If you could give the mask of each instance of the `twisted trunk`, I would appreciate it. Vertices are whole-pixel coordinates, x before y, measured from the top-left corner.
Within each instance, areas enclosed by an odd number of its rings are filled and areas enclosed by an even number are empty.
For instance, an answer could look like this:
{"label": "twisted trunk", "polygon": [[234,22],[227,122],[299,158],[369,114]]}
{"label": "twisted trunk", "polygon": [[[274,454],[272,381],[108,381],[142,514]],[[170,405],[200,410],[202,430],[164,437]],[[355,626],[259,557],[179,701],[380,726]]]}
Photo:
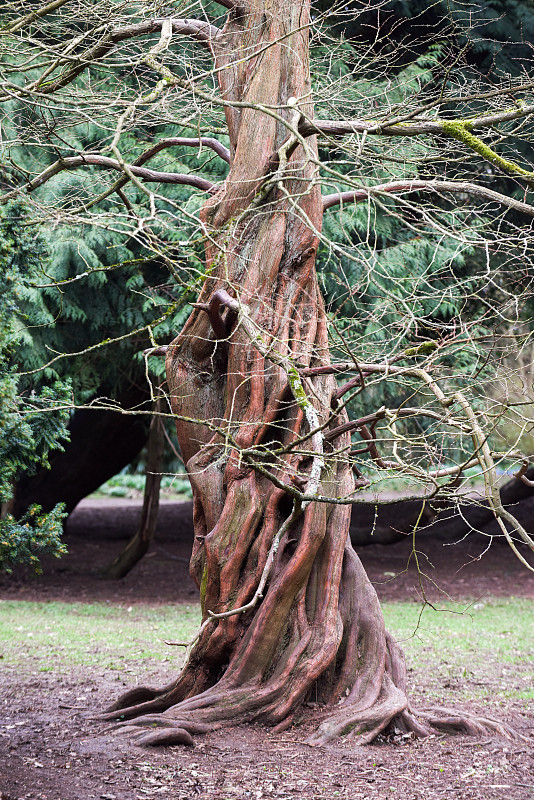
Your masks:
{"label": "twisted trunk", "polygon": [[[320,743],[347,732],[364,744],[392,723],[421,734],[430,728],[410,715],[405,690],[405,669],[401,651],[386,632],[378,599],[349,540],[350,506],[310,502],[299,516],[286,492],[238,457],[238,448],[256,447],[265,465],[285,484],[296,478],[305,485],[314,464],[313,454],[276,456],[273,451],[310,432],[304,404],[294,397],[283,363],[301,367],[328,365],[327,321],[314,267],[322,214],[322,202],[313,159],[317,147],[312,137],[307,140],[310,151],[294,147],[285,167],[276,156],[289,133],[286,125],[257,107],[280,108],[279,115],[290,123],[299,122],[294,100],[306,117],[313,117],[308,59],[308,3],[261,0],[244,15],[233,12],[217,44],[216,63],[222,97],[248,105],[226,108],[232,158],[229,175],[223,189],[207,202],[201,215],[207,232],[206,258],[208,275],[196,308],[167,354],[167,375],[172,407],[176,414],[196,421],[177,421],[178,438],[194,492],[195,539],[190,570],[200,589],[205,624],[180,677],[164,690],[137,689],[122,697],[107,717],[136,718],[135,726],[159,726],[138,738],[141,744],[189,742],[191,733],[257,719],[281,729],[291,724],[311,696],[321,710],[313,712],[320,725],[310,741]],[[333,376],[317,374],[304,386],[321,422],[334,429],[346,421],[344,414],[332,415],[330,402],[337,388]],[[319,493],[330,497],[350,495],[354,483],[348,461],[331,456],[321,474]],[[248,604],[256,593],[275,537],[287,520],[260,603],[243,613],[212,620],[208,612],[220,614]],[[232,309],[219,306],[220,289],[239,299],[262,337],[261,347]],[[350,446],[350,433],[327,443],[333,452]],[[266,186],[269,175],[278,169],[278,181]]]}

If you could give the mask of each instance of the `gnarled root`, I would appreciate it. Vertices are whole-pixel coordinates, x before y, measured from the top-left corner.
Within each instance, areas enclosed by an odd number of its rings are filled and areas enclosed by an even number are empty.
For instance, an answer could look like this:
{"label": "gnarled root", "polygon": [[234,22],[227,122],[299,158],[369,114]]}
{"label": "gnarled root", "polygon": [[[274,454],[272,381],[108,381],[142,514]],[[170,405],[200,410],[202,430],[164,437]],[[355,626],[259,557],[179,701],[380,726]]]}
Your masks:
{"label": "gnarled root", "polygon": [[417,712],[419,717],[426,722],[431,729],[450,734],[461,734],[473,736],[492,734],[511,739],[520,739],[525,738],[512,728],[504,723],[489,718],[476,716],[466,712],[459,713],[459,711],[442,708],[421,709]]}
{"label": "gnarled root", "polygon": [[[321,711],[320,716],[324,718],[317,729],[306,741],[311,746],[323,745],[341,736],[349,737],[358,745],[370,744],[381,732],[411,732],[417,737],[423,737],[435,732],[476,736],[497,735],[510,739],[523,738],[506,724],[467,713],[443,709],[425,709],[414,713],[410,708],[405,694],[385,675],[383,690],[378,700],[369,707],[346,703]],[[138,746],[179,745],[193,746],[193,737],[222,728],[259,720],[272,720],[273,716],[268,710],[276,707],[281,694],[273,689],[268,691],[252,687],[242,687],[231,692],[222,692],[222,687],[217,686],[200,697],[190,699],[171,707],[162,714],[146,714],[120,725],[116,733],[132,736]],[[293,712],[275,726],[278,731],[290,726],[296,716]],[[115,718],[122,716],[116,711]]]}
{"label": "gnarled root", "polygon": [[[333,581],[326,579],[337,560],[331,538],[315,543],[312,535],[325,509],[310,507],[301,529],[304,550],[315,560],[305,582],[294,582],[288,611],[281,607],[281,597],[288,603],[288,570],[281,570],[241,639],[237,641],[228,665],[220,677],[199,665],[199,652],[209,653],[210,641],[217,643],[216,624],[194,648],[190,660],[175,683],[160,691],[139,688],[128,693],[101,718],[120,721],[120,734],[131,735],[138,746],[193,745],[193,736],[228,726],[258,721],[281,730],[306,719],[306,700],[312,697],[318,701],[310,716],[320,724],[307,741],[316,747],[340,736],[348,736],[357,744],[368,744],[383,732],[409,732],[420,738],[435,731],[473,735],[491,734],[514,738],[517,734],[504,723],[444,709],[427,709],[416,713],[410,709],[406,693],[404,656],[399,646],[385,630],[377,596],[349,542],[345,546],[338,602],[332,606]],[[337,523],[334,513],[325,528]],[[326,630],[318,625],[321,617],[328,626]],[[330,621],[326,610],[333,609]]]}

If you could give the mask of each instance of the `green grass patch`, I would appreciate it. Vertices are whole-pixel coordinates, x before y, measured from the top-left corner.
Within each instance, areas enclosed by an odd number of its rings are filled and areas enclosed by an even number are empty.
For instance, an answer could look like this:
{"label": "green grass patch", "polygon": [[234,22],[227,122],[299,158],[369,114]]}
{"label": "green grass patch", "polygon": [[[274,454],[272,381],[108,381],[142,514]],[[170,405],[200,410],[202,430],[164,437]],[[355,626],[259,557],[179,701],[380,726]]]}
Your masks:
{"label": "green grass patch", "polygon": [[95,666],[114,670],[147,668],[152,669],[163,661],[170,661],[178,667],[183,659],[183,648],[165,646],[164,639],[188,641],[193,637],[200,623],[200,609],[196,604],[158,607],[136,606],[125,607],[102,603],[88,604],[84,603],[0,601],[0,645],[4,666],[18,667],[30,664],[33,670],[66,672],[74,665]]}
{"label": "green grass patch", "polygon": [[[95,497],[125,497],[138,499],[143,495],[146,478],[145,474],[139,474],[119,473],[100,486],[98,490],[91,495]],[[192,498],[192,490],[188,478],[182,474],[170,475],[165,473],[161,479],[161,497],[168,499],[186,501]]]}
{"label": "green grass patch", "polygon": [[[385,603],[384,608],[386,624],[404,648],[410,673],[409,680],[415,691],[430,699],[454,702],[477,699],[505,706],[511,699],[529,708],[534,698],[532,683],[532,666],[534,646],[534,601],[523,598],[481,600],[468,607],[447,603],[439,612],[410,602]],[[199,605],[133,606],[128,607],[104,603],[20,602],[8,600],[0,603],[0,647],[5,667],[13,669],[67,673],[75,666],[132,672],[153,671],[163,663],[172,669],[179,669],[183,660],[183,649],[164,645],[164,639],[189,641],[194,635],[200,623]]]}
{"label": "green grass patch", "polygon": [[534,658],[534,600],[523,598],[492,598],[471,604],[445,603],[437,610],[427,607],[422,611],[420,605],[407,602],[388,603],[383,605],[386,624],[403,647],[409,668],[413,669],[416,678],[424,675],[424,682],[429,696],[442,697],[449,694],[453,697],[478,698],[502,704],[508,699],[517,699],[528,705],[534,697],[532,689],[532,665]]}
{"label": "green grass patch", "polygon": [[478,601],[471,604],[445,603],[436,610],[428,606],[422,611],[421,605],[410,602],[383,603],[386,624],[402,642],[404,649],[416,656],[429,647],[436,649],[445,657],[466,656],[483,651],[490,652],[502,662],[518,663],[531,656],[534,645],[534,600],[523,598],[497,598],[487,601]]}

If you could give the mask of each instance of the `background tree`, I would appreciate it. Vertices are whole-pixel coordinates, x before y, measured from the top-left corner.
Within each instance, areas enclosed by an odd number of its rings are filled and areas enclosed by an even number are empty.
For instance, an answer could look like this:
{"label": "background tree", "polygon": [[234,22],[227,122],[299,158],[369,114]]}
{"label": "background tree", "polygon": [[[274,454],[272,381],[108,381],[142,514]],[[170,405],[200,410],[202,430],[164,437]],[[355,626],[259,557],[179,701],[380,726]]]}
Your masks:
{"label": "background tree", "polygon": [[[532,169],[512,154],[515,139],[530,135],[532,84],[524,77],[491,90],[479,83],[451,88],[447,66],[456,44],[425,42],[423,61],[381,66],[379,49],[331,38],[306,2],[232,4],[220,28],[215,25],[216,9],[169,4],[105,6],[96,2],[68,16],[68,3],[59,1],[8,21],[2,98],[39,111],[26,142],[14,131],[10,147],[30,147],[37,160],[30,174],[13,161],[7,199],[29,192],[36,219],[56,219],[64,225],[85,221],[123,237],[161,259],[176,280],[200,295],[180,335],[166,351],[169,400],[194,494],[195,540],[190,568],[200,588],[204,621],[181,676],[164,690],[138,688],[117,702],[109,718],[133,719],[142,744],[190,741],[190,734],[254,718],[282,728],[291,724],[312,692],[320,704],[313,744],[347,733],[365,743],[390,726],[425,734],[432,729],[505,730],[496,723],[430,711],[414,715],[408,705],[402,651],[386,632],[376,596],[347,537],[351,505],[361,502],[361,488],[401,477],[413,496],[427,501],[457,493],[465,470],[477,464],[483,473],[488,501],[505,537],[525,564],[517,539],[532,547],[530,536],[503,507],[496,486],[496,458],[526,469],[528,458],[517,444],[499,452],[487,438],[511,404],[498,401],[482,406],[490,353],[507,354],[515,325],[528,323]],[[211,150],[230,166],[225,180],[217,185],[195,170],[169,171],[169,147],[179,145]],[[325,310],[315,264],[319,246],[340,290],[331,309]],[[397,228],[398,247],[383,253],[375,220],[377,207]],[[487,186],[495,172],[503,172],[524,189],[520,199]],[[87,119],[99,134],[89,148],[80,148],[74,134]],[[157,139],[158,126],[179,120],[188,138]],[[205,193],[179,202],[164,186],[191,186]],[[55,198],[54,187],[65,171],[76,173],[70,193]],[[338,205],[336,242],[321,225]],[[62,137],[51,160],[50,124]],[[143,128],[152,141],[141,144],[131,133]],[[173,46],[177,37],[189,37],[193,49]],[[129,81],[107,80],[116,69],[129,75]],[[520,431],[531,424],[515,406]],[[310,51],[323,64],[310,72]],[[381,41],[392,44],[395,31],[386,29]],[[160,324],[175,310],[174,302],[159,316]],[[377,3],[350,10],[375,13]],[[198,243],[204,247],[205,264],[198,263]],[[380,404],[385,380],[390,403]],[[348,418],[358,403],[365,413]],[[156,349],[158,324],[151,326]],[[351,435],[362,440],[353,450]],[[120,175],[109,184],[109,170]]]}
{"label": "background tree", "polygon": [[22,336],[18,324],[19,304],[37,271],[44,250],[40,238],[31,236],[19,226],[26,218],[19,204],[9,204],[0,210],[0,261],[2,265],[3,289],[0,299],[0,568],[9,571],[17,564],[28,563],[40,572],[39,555],[46,552],[59,556],[66,551],[60,539],[64,507],[59,503],[43,514],[39,505],[31,505],[20,519],[13,514],[14,498],[14,486],[21,472],[30,473],[40,467],[49,468],[49,452],[61,448],[68,437],[66,425],[71,398],[70,383],[56,381],[50,385],[43,385],[40,392],[23,392],[19,378],[11,361],[13,353]]}

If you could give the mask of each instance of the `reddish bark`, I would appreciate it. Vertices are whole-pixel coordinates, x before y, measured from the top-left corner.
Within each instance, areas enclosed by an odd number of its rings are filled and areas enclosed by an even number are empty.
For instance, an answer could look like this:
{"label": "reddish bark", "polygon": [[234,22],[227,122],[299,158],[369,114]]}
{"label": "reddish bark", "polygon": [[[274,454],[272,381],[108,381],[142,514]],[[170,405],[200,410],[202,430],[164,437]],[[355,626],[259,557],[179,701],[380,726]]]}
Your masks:
{"label": "reddish bark", "polygon": [[[188,321],[167,352],[167,373],[173,413],[196,421],[177,421],[178,438],[194,492],[195,539],[190,570],[200,588],[204,618],[248,604],[256,591],[274,537],[292,511],[289,494],[240,459],[217,426],[232,435],[236,446],[264,448],[266,466],[288,484],[297,470],[305,482],[313,459],[291,455],[275,463],[271,450],[309,432],[305,415],[290,393],[286,370],[266,359],[230,311],[209,302],[220,288],[245,303],[267,346],[303,369],[329,367],[327,321],[314,268],[323,210],[319,186],[313,180],[316,167],[302,146],[294,148],[279,183],[261,194],[288,131],[284,124],[258,107],[280,108],[279,116],[298,126],[291,98],[298,98],[306,117],[313,118],[308,60],[308,3],[259,0],[244,13],[232,13],[214,48],[220,92],[225,99],[248,104],[244,107],[226,107],[231,154],[230,172],[223,188],[207,202],[201,215],[207,231],[206,262],[211,274]],[[319,744],[345,733],[365,744],[390,725],[424,735],[437,720],[416,720],[408,708],[402,652],[385,630],[378,598],[349,541],[350,506],[310,503],[282,537],[263,598],[253,610],[208,622],[193,648],[188,663],[175,682],[162,690],[136,689],[124,696],[106,716],[137,719],[133,726],[157,725],[161,730],[141,733],[140,744],[190,742],[186,735],[257,719],[281,729],[292,724],[310,695],[319,704],[318,729],[309,742]],[[339,429],[327,446],[335,450],[351,445],[345,412],[330,411],[338,386],[329,370],[315,369],[308,380],[309,396],[327,429]],[[354,479],[347,461],[330,459],[321,479],[320,494],[331,497],[351,494]],[[450,715],[438,725],[456,727],[460,719]],[[317,147],[312,136],[305,142],[313,155]]]}

